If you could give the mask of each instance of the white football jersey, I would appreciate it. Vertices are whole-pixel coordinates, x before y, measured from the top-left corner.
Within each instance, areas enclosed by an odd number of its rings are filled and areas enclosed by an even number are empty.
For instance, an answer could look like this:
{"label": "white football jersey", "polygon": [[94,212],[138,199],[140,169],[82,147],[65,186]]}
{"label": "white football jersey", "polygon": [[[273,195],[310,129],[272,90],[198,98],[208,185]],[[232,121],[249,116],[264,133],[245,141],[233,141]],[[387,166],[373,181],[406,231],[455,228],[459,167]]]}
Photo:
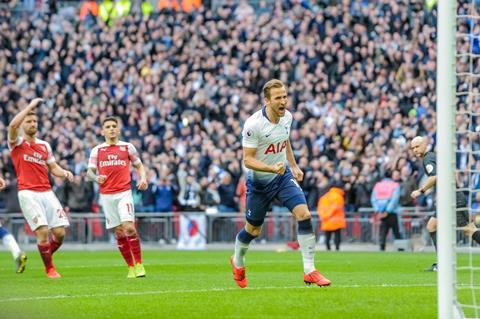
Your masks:
{"label": "white football jersey", "polygon": [[[287,165],[286,151],[287,143],[289,137],[292,120],[292,115],[287,109],[284,116],[280,118],[279,122],[275,124],[269,121],[264,107],[249,117],[245,123],[242,134],[242,146],[248,148],[256,148],[256,159],[268,165],[272,165],[278,162],[283,162]],[[263,184],[267,183],[274,179],[278,174],[256,171],[248,169],[248,178],[255,182],[259,182]]]}

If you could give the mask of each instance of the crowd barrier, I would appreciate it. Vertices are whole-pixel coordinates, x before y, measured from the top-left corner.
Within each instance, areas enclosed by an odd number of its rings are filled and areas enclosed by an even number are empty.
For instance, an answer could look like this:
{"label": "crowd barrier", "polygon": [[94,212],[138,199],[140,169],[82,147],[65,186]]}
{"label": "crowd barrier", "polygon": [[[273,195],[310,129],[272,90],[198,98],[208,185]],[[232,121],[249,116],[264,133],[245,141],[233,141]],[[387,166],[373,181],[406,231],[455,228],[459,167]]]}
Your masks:
{"label": "crowd barrier", "polygon": [[[180,225],[181,215],[186,221],[187,225],[185,229],[192,234],[203,237],[206,243],[232,243],[237,233],[244,225],[245,219],[243,213],[225,213],[207,214],[203,212],[171,212],[167,213],[136,213],[136,222],[142,241],[147,242],[165,244],[176,244],[181,236]],[[67,230],[65,242],[88,244],[98,242],[102,243],[114,240],[111,233],[105,229],[105,222],[103,214],[91,213],[69,213],[70,226]],[[346,213],[346,227],[342,232],[342,242],[359,243],[378,243],[380,223],[378,215],[373,213],[371,209],[363,208],[356,212]],[[258,239],[260,242],[279,243],[295,240],[296,236],[296,223],[290,212],[269,212],[266,217],[262,232]],[[404,208],[399,215],[400,231],[405,239],[420,240],[424,244],[429,244],[428,234],[425,229],[425,219],[431,213],[419,208]],[[8,214],[0,213],[0,219],[3,223],[20,242],[26,244],[35,242],[34,236],[20,213]],[[312,214],[312,221],[318,240],[322,242],[323,234],[320,228],[321,224],[316,214]],[[199,229],[195,221],[201,221],[205,225]]]}

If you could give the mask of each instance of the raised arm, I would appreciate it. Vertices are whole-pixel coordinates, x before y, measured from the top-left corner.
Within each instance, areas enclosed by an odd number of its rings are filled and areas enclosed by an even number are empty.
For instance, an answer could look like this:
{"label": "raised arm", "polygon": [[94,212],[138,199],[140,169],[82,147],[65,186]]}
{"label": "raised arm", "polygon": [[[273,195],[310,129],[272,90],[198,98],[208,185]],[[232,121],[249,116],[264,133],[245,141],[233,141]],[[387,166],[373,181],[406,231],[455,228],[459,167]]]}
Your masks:
{"label": "raised arm", "polygon": [[34,98],[28,105],[13,118],[8,127],[8,140],[9,142],[13,142],[17,139],[18,135],[18,130],[23,121],[28,114],[29,113],[35,109],[43,100],[42,98]]}

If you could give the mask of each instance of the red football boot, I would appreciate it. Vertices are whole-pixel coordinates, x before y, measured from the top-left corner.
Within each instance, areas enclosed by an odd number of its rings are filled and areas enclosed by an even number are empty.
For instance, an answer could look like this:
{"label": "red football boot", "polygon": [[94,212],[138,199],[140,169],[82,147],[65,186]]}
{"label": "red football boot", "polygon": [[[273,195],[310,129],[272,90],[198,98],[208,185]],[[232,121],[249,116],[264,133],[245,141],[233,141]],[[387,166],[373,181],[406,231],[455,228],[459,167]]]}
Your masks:
{"label": "red football boot", "polygon": [[322,275],[316,270],[313,271],[307,274],[304,274],[304,280],[305,284],[310,285],[313,283],[321,287],[324,286],[329,286],[331,283],[331,281],[326,278]]}
{"label": "red football boot", "polygon": [[231,256],[230,259],[232,267],[233,274],[233,278],[237,285],[241,288],[245,288],[247,285],[247,281],[245,273],[245,267],[243,267],[237,268],[235,265],[233,256]]}
{"label": "red football boot", "polygon": [[54,269],[56,268],[50,268],[47,272],[47,277],[50,278],[61,278],[61,275]]}

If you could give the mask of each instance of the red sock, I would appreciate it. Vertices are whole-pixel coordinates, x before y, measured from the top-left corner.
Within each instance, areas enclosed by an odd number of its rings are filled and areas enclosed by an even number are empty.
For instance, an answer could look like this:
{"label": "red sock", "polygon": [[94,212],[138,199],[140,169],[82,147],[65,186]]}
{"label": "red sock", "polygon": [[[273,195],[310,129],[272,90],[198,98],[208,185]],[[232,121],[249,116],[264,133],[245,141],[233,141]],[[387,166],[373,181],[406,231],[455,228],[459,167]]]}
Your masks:
{"label": "red sock", "polygon": [[141,254],[141,248],[140,239],[137,234],[135,234],[131,236],[127,236],[131,249],[133,255],[136,263],[142,263]]}
{"label": "red sock", "polygon": [[117,245],[124,259],[129,267],[133,267],[134,265],[134,261],[130,247],[127,237],[123,236],[121,237],[117,237]]}
{"label": "red sock", "polygon": [[52,260],[52,256],[50,246],[50,244],[46,243],[48,244],[37,244],[38,249],[41,255],[45,267],[47,273],[50,269],[54,268]]}
{"label": "red sock", "polygon": [[63,243],[60,243],[56,242],[54,238],[52,236],[49,241],[51,254],[53,255],[59,248],[62,244]]}

